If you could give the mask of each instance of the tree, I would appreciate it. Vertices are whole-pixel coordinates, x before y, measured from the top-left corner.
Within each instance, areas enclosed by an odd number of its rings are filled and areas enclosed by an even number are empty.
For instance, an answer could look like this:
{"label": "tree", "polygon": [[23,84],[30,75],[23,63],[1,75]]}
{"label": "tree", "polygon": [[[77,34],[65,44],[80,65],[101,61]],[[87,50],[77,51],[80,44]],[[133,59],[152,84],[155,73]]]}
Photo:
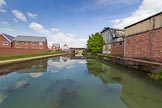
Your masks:
{"label": "tree", "polygon": [[94,33],[96,34],[91,34],[93,35],[89,36],[88,42],[87,40],[87,45],[88,51],[92,52],[93,53],[101,53],[102,51],[103,46],[105,43],[100,33]]}

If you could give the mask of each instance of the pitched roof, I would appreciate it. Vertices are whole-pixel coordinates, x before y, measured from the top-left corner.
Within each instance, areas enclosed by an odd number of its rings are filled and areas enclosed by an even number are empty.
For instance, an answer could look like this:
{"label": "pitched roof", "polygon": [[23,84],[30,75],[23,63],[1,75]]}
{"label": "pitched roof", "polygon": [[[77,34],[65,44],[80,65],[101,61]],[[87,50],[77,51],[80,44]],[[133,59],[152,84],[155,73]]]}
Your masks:
{"label": "pitched roof", "polygon": [[46,37],[42,37],[32,36],[20,36],[20,35],[16,37],[12,40],[17,41],[21,41],[30,42],[28,41],[33,42],[46,42],[47,38]]}
{"label": "pitched roof", "polygon": [[11,36],[7,34],[2,33],[2,34],[7,40],[11,42],[15,37]]}
{"label": "pitched roof", "polygon": [[52,47],[60,47],[60,44],[52,44]]}
{"label": "pitched roof", "polygon": [[125,27],[123,28],[126,29],[137,24],[147,20],[151,18],[159,15],[162,14],[162,11],[158,13],[144,19],[135,23]]}
{"label": "pitched roof", "polygon": [[124,31],[124,29],[120,29],[107,27],[103,27],[105,28],[100,32],[102,33],[106,31],[107,30],[113,30],[120,31]]}

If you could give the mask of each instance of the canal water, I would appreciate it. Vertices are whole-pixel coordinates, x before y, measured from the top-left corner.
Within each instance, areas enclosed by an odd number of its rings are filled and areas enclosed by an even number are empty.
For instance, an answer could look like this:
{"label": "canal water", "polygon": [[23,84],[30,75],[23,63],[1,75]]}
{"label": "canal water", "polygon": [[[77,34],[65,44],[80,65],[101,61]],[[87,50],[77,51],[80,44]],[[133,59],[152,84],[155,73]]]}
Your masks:
{"label": "canal water", "polygon": [[1,72],[0,81],[0,108],[162,108],[162,86],[160,81],[154,81],[144,74],[130,69],[127,69],[121,66],[109,63],[104,62],[96,59],[71,59],[67,56],[68,57],[57,57],[46,59],[30,61],[17,64],[13,64],[6,66],[0,67],[0,74]]}

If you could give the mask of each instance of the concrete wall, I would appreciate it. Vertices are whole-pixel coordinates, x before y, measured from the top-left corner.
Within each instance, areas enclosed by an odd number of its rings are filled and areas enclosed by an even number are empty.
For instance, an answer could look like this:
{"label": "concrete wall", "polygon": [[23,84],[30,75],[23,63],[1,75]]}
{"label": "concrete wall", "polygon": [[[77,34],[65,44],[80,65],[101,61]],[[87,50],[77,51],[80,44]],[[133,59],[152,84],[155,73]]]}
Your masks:
{"label": "concrete wall", "polygon": [[112,41],[112,36],[110,32],[110,30],[107,30],[102,33],[101,34],[103,38],[103,39],[107,45],[108,42],[109,43],[113,42]]}
{"label": "concrete wall", "polygon": [[[0,35],[0,48],[11,48],[12,43],[7,40],[3,35]],[[8,45],[3,45],[4,40],[5,41],[8,42]]]}
{"label": "concrete wall", "polygon": [[160,29],[155,29],[151,31],[145,32],[138,34],[126,37],[126,57],[129,58],[133,58],[147,60],[159,62],[162,62],[162,28],[158,28]]}
{"label": "concrete wall", "polygon": [[103,46],[103,50],[102,53],[105,54],[111,54],[111,44],[106,44]]}
{"label": "concrete wall", "polygon": [[123,41],[121,42],[112,43],[111,46],[111,54],[115,56],[119,56],[123,57],[124,55],[124,42]]}
{"label": "concrete wall", "polygon": [[37,54],[46,53],[49,51],[47,50],[38,50],[34,49],[36,50],[32,49],[24,49],[10,48],[0,48],[0,57],[11,56],[15,56],[24,55]]}

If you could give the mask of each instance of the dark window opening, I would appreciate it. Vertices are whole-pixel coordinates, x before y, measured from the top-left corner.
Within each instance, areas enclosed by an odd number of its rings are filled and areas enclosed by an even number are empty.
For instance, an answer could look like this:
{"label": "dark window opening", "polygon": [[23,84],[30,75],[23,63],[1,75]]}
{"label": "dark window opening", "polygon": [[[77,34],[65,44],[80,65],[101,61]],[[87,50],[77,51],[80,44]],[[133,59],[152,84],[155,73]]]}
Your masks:
{"label": "dark window opening", "polygon": [[155,21],[156,21],[154,17],[152,20],[152,24],[153,30],[155,27]]}

